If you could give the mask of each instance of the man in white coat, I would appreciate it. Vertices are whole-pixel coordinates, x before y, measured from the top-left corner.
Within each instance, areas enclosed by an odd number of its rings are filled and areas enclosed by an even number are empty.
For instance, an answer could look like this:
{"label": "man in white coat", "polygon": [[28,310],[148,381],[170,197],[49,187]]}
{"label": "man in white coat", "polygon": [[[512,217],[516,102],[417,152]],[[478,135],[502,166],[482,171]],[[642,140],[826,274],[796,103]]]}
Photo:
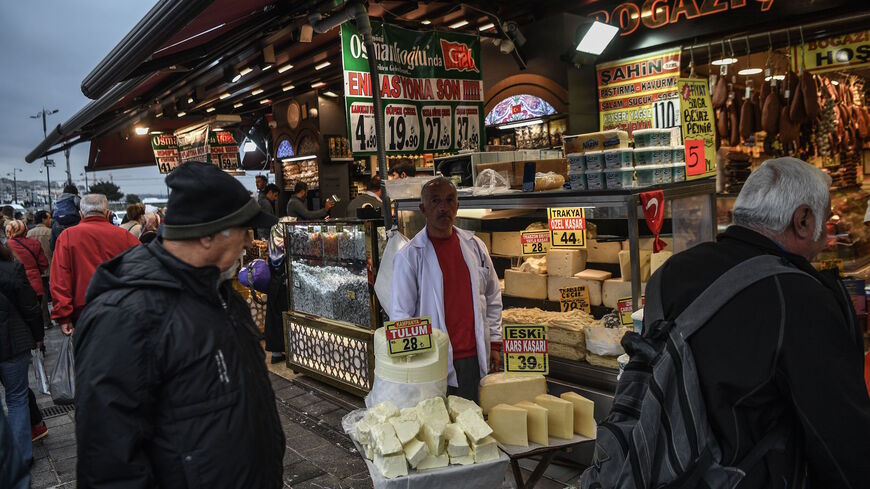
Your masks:
{"label": "man in white coat", "polygon": [[429,316],[433,327],[447,332],[450,338],[450,349],[448,359],[448,393],[479,402],[478,386],[481,377],[500,368],[502,339],[501,332],[502,299],[497,276],[485,245],[473,233],[453,227],[458,209],[457,191],[451,181],[442,176],[426,182],[422,189],[420,208],[426,219],[426,226],[394,257],[392,286],[389,314],[391,320],[399,320],[411,317]]}

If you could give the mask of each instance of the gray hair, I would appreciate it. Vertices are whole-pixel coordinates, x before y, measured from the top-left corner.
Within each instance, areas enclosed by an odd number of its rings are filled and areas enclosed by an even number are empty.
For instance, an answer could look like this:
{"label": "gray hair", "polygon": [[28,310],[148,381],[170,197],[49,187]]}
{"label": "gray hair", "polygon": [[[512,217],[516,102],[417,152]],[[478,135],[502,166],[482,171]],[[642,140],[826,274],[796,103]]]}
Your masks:
{"label": "gray hair", "polygon": [[106,196],[102,194],[87,194],[81,199],[80,208],[81,213],[85,216],[92,214],[98,214],[105,215],[108,211],[108,201]]}
{"label": "gray hair", "polygon": [[802,205],[808,205],[816,219],[814,240],[820,238],[828,214],[830,177],[819,169],[799,159],[786,157],[766,161],[749,176],[737,198],[733,210],[733,223],[750,228],[767,235],[778,234],[786,230],[791,222],[795,211]]}
{"label": "gray hair", "polygon": [[422,186],[421,193],[421,201],[425,201],[429,194],[432,188],[444,184],[449,185],[456,192],[456,187],[452,180],[446,177],[442,176],[436,176],[436,177],[428,181]]}

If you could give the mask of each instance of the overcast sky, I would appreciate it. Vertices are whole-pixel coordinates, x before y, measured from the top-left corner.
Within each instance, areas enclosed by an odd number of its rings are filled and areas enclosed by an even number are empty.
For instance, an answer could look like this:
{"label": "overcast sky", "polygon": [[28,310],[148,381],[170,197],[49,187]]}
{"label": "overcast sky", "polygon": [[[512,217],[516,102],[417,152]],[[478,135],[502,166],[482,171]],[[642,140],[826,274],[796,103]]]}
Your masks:
{"label": "overcast sky", "polygon": [[[0,100],[2,104],[0,110],[0,176],[6,177],[14,167],[24,169],[17,178],[28,180],[46,180],[40,162],[26,163],[23,158],[43,139],[41,120],[29,118],[43,109],[59,109],[58,113],[47,117],[48,130],[67,120],[90,101],[81,93],[80,86],[83,79],[157,2],[148,0],[30,0],[3,2],[3,12],[0,16]],[[109,180],[109,174],[124,193],[164,193],[165,189],[162,177],[155,166],[97,173],[99,180]],[[72,149],[70,159],[72,178],[78,183],[83,183],[82,173],[88,157],[89,143],[81,143]],[[53,182],[65,180],[65,159],[62,152],[52,156],[57,165],[49,172]],[[247,187],[253,190],[253,175],[240,178]]]}

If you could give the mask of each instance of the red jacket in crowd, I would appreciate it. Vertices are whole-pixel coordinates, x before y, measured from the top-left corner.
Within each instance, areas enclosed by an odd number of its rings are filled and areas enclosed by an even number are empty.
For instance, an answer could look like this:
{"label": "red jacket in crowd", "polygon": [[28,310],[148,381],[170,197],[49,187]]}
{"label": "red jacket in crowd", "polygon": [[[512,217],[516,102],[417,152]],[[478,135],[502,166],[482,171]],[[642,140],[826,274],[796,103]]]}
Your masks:
{"label": "red jacket in crowd", "polygon": [[73,321],[78,318],[85,306],[85,295],[92,276],[99,265],[141,242],[129,232],[110,223],[106,217],[91,215],[86,217],[78,224],[64,230],[58,237],[54,251],[50,275],[50,286],[53,302],[51,318],[59,323]]}
{"label": "red jacket in crowd", "polygon": [[28,279],[37,296],[41,297],[44,293],[42,281],[42,274],[48,267],[48,263],[47,258],[38,240],[21,236],[9,238],[8,246],[25,268]]}

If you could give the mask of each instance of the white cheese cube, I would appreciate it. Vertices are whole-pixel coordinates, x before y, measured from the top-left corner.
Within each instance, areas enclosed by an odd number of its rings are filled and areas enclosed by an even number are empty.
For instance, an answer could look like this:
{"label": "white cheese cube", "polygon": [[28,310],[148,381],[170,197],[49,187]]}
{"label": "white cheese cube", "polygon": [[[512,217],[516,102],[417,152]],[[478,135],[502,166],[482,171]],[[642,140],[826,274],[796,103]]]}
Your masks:
{"label": "white cheese cube", "polygon": [[405,457],[412,468],[415,468],[430,454],[426,443],[416,439],[414,439],[404,445],[403,449]]}
{"label": "white cheese cube", "polygon": [[475,463],[474,456],[469,451],[469,454],[464,456],[456,456],[458,457],[451,456],[449,457],[450,465],[471,465]]}
{"label": "white cheese cube", "polygon": [[433,455],[431,454],[424,459],[417,465],[416,470],[422,470],[446,467],[449,463],[449,457],[447,453],[445,453],[438,455]]}
{"label": "white cheese cube", "polygon": [[492,429],[477,412],[468,410],[461,413],[457,418],[457,422],[464,432],[476,443],[493,433]]}
{"label": "white cheese cube", "polygon": [[444,450],[446,443],[445,433],[446,425],[435,421],[431,421],[423,424],[420,434],[421,439],[427,444],[429,451],[431,455],[440,455]]}
{"label": "white cheese cube", "polygon": [[392,455],[382,455],[375,452],[374,459],[374,465],[384,477],[389,479],[401,476],[407,476],[408,474],[406,459],[403,453]]}
{"label": "white cheese cube", "polygon": [[551,277],[570,277],[586,268],[586,264],[587,254],[586,250],[576,249],[550,249],[547,254],[547,259],[548,275]]}
{"label": "white cheese cube", "polygon": [[547,299],[547,275],[520,271],[511,269],[507,269],[504,276],[505,284],[504,294],[508,296],[519,297],[533,299]]}
{"label": "white cheese cube", "polygon": [[373,419],[377,421],[378,424],[383,424],[390,418],[399,415],[399,410],[391,401],[385,401],[378,404],[369,410]]}
{"label": "white cheese cube", "polygon": [[374,454],[374,450],[372,446],[367,444],[366,445],[362,445],[364,456],[369,460],[373,460]]}
{"label": "white cheese cube", "polygon": [[416,407],[407,407],[409,408],[404,408],[400,409],[400,416],[403,417],[410,416],[414,418],[417,418],[417,412]]}
{"label": "white cheese cube", "polygon": [[594,263],[618,263],[618,253],[622,248],[621,242],[603,242],[593,239],[589,239],[587,242],[587,261]]}
{"label": "white cheese cube", "polygon": [[423,424],[431,421],[435,421],[445,425],[450,423],[451,421],[443,398],[439,397],[427,399],[419,402],[416,408],[418,417]]}
{"label": "white cheese cube", "polygon": [[483,410],[477,404],[470,400],[458,396],[450,395],[448,398],[448,410],[451,418],[454,422],[458,415],[465,410],[473,410],[478,413],[482,418],[483,414]]}
{"label": "white cheese cube", "polygon": [[529,376],[518,376],[514,377],[506,376],[504,372],[486,375],[480,382],[480,404],[484,414],[488,414],[490,409],[497,404],[514,404],[523,400],[534,400],[535,396],[546,393],[546,381],[543,375]]}
{"label": "white cheese cube", "polygon": [[586,269],[574,275],[575,279],[576,278],[587,280],[603,281],[612,278],[612,273],[607,271],[598,270],[592,269]]}
{"label": "white cheese cube", "polygon": [[367,414],[359,420],[355,426],[356,437],[360,444],[364,445],[368,445],[371,441],[371,437],[370,437],[372,425],[371,424],[372,420]]}
{"label": "white cheese cube", "polygon": [[[632,295],[630,281],[623,281],[620,279],[609,279],[604,282],[602,292],[602,301],[603,305],[612,308],[616,308],[618,300],[631,297]],[[641,295],[645,290],[646,284],[645,282],[641,284]]]}
{"label": "white cheese cube", "polygon": [[374,446],[375,452],[384,455],[391,455],[402,451],[402,445],[399,441],[394,428],[389,422],[384,424],[373,427],[371,432],[372,442]]}
{"label": "white cheese cube", "polygon": [[488,417],[488,422],[493,431],[493,436],[501,443],[507,445],[515,445],[528,447],[527,414],[526,410],[506,404],[500,404],[493,407],[490,411]]}
{"label": "white cheese cube", "polygon": [[397,437],[401,444],[405,444],[416,437],[420,430],[421,426],[419,420],[415,417],[412,419],[404,419],[401,417],[395,417],[388,420],[395,430]]}
{"label": "white cheese cube", "polygon": [[499,453],[496,440],[491,436],[483,438],[478,444],[472,444],[472,447],[475,463],[481,463],[498,459],[499,457]]}
{"label": "white cheese cube", "polygon": [[[618,257],[622,279],[625,281],[631,281],[631,275],[630,250],[623,250],[618,253]],[[639,250],[640,270],[640,278],[643,283],[649,280],[650,272],[651,251],[645,250]]]}
{"label": "white cheese cube", "polygon": [[521,401],[514,406],[525,410],[527,414],[527,424],[528,440],[532,442],[537,443],[544,446],[548,446],[549,442],[548,436],[548,413],[547,409],[539,405],[529,401]]}
{"label": "white cheese cube", "polygon": [[574,429],[574,433],[591,438],[595,438],[596,434],[596,424],[593,416],[594,412],[594,402],[574,392],[564,392],[560,397],[565,400],[570,401],[573,405]]}
{"label": "white cheese cube", "polygon": [[547,409],[548,411],[548,430],[549,436],[567,439],[573,439],[574,428],[573,415],[573,403],[548,394],[542,394],[535,397],[535,403]]}
{"label": "white cheese cube", "polygon": [[448,425],[445,430],[445,436],[447,440],[447,453],[452,457],[456,457],[469,455],[471,451],[465,432],[462,429],[458,424],[453,423]]}

